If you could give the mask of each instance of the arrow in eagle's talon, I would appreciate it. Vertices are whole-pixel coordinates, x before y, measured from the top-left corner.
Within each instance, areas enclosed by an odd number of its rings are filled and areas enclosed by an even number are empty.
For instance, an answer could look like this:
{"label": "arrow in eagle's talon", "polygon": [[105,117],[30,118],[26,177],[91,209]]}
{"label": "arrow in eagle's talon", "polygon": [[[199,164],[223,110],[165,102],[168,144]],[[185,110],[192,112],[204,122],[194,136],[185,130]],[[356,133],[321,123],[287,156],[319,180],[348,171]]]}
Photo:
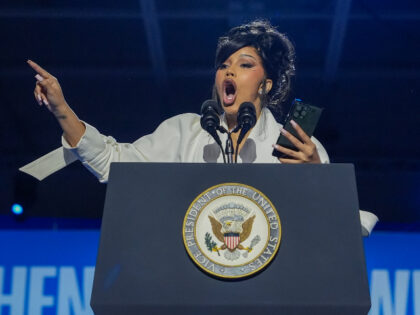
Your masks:
{"label": "arrow in eagle's talon", "polygon": [[218,256],[220,256],[219,250],[221,249],[216,246],[211,249],[216,252],[217,252]]}

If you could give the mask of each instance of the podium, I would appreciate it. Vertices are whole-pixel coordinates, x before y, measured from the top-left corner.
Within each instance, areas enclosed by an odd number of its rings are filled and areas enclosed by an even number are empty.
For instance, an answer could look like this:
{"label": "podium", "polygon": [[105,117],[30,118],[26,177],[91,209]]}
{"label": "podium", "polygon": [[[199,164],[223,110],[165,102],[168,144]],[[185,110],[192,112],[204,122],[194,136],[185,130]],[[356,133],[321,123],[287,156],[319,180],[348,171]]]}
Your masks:
{"label": "podium", "polygon": [[[364,256],[356,185],[353,166],[348,164],[302,165],[248,164],[232,164],[113,163],[111,168],[102,223],[102,228],[91,301],[92,308],[97,315],[118,314],[267,314],[367,314],[370,308],[370,297]],[[197,196],[210,187],[222,183],[240,183],[254,187],[265,194],[275,206],[281,220],[282,236],[279,249],[275,257],[264,270],[247,278],[234,280],[219,279],[199,269],[188,255],[183,242],[182,231],[183,220],[189,206]]]}

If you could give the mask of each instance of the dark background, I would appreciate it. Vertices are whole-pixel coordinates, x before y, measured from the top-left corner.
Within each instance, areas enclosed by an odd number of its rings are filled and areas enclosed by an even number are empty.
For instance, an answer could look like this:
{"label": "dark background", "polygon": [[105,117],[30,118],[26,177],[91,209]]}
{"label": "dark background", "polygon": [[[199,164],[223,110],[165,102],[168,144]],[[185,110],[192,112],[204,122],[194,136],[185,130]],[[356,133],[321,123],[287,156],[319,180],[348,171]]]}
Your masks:
{"label": "dark background", "polygon": [[[0,136],[0,228],[97,226],[102,213],[106,185],[99,184],[95,178],[77,162],[40,182],[17,171],[19,167],[60,146],[60,127],[46,108],[38,106],[33,97],[34,73],[25,62],[29,58],[37,62],[58,78],[68,102],[79,117],[122,142],[131,142],[155,129],[161,121],[176,114],[187,112],[198,112],[203,100],[210,98],[214,74],[213,63],[217,39],[231,27],[256,18],[269,19],[281,31],[287,33],[297,48],[297,73],[292,96],[325,108],[315,135],[326,147],[332,162],[355,163],[358,184],[360,207],[375,213],[381,220],[378,229],[420,231],[419,79],[420,75],[420,2],[412,0],[334,0],[252,1],[96,0],[92,1],[70,0],[3,0],[0,4],[0,93],[1,97]],[[10,207],[14,201],[24,204],[26,221],[16,220],[11,215]]]}

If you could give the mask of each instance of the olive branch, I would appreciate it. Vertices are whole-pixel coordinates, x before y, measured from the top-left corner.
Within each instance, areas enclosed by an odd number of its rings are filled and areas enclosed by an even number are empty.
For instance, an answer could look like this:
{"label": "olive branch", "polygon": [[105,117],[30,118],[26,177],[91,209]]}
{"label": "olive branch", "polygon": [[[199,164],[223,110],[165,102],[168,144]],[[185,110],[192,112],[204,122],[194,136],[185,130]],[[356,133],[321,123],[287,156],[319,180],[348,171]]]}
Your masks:
{"label": "olive branch", "polygon": [[212,251],[210,252],[216,251],[220,257],[219,249],[217,247],[217,243],[212,240],[212,236],[207,232],[205,235],[205,243],[209,251]]}

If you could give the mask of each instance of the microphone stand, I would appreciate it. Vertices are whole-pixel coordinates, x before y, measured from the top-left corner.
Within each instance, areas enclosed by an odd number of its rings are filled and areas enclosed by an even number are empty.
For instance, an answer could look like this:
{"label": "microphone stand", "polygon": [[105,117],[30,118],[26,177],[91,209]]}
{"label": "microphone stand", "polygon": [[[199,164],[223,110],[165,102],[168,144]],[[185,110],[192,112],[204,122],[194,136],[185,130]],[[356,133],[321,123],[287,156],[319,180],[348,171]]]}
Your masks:
{"label": "microphone stand", "polygon": [[[230,132],[227,130],[222,126],[218,126],[217,129],[219,131],[222,133],[226,133],[227,135],[227,137],[225,149],[224,151],[222,150],[223,157],[224,159],[224,163],[232,164],[233,162],[233,155],[234,151],[232,138],[231,135],[232,133],[237,131],[236,128]],[[226,153],[227,158],[227,162],[226,160],[225,155]]]}
{"label": "microphone stand", "polygon": [[[237,141],[235,153],[234,163],[237,163],[238,150],[239,148],[240,140],[239,142]],[[240,124],[239,126],[238,124],[231,132],[231,133],[235,133],[239,131],[241,128]],[[231,143],[232,147],[232,153],[233,151],[233,143]]]}
{"label": "microphone stand", "polygon": [[[231,134],[234,133],[238,132],[240,130],[240,126],[235,127],[231,132],[230,130],[230,132],[223,127],[221,126],[220,125],[217,129],[222,133],[226,133],[227,135],[227,137],[225,149],[224,153],[222,150],[223,155],[224,154],[226,154],[227,158],[227,163],[230,164],[234,163],[234,157],[233,159],[234,151],[233,143],[232,139]],[[235,162],[236,164],[236,159]]]}
{"label": "microphone stand", "polygon": [[[241,134],[240,134],[237,140],[235,154],[234,163],[237,163],[238,154],[239,146],[242,141],[243,137],[241,137]],[[241,126],[239,126],[235,128],[236,129],[231,132],[238,132],[241,128]]]}
{"label": "microphone stand", "polygon": [[227,137],[228,135],[226,142],[226,147],[225,151],[227,156],[227,163],[232,164],[233,162],[233,152],[234,152],[232,139],[231,134],[231,132],[227,132]]}

